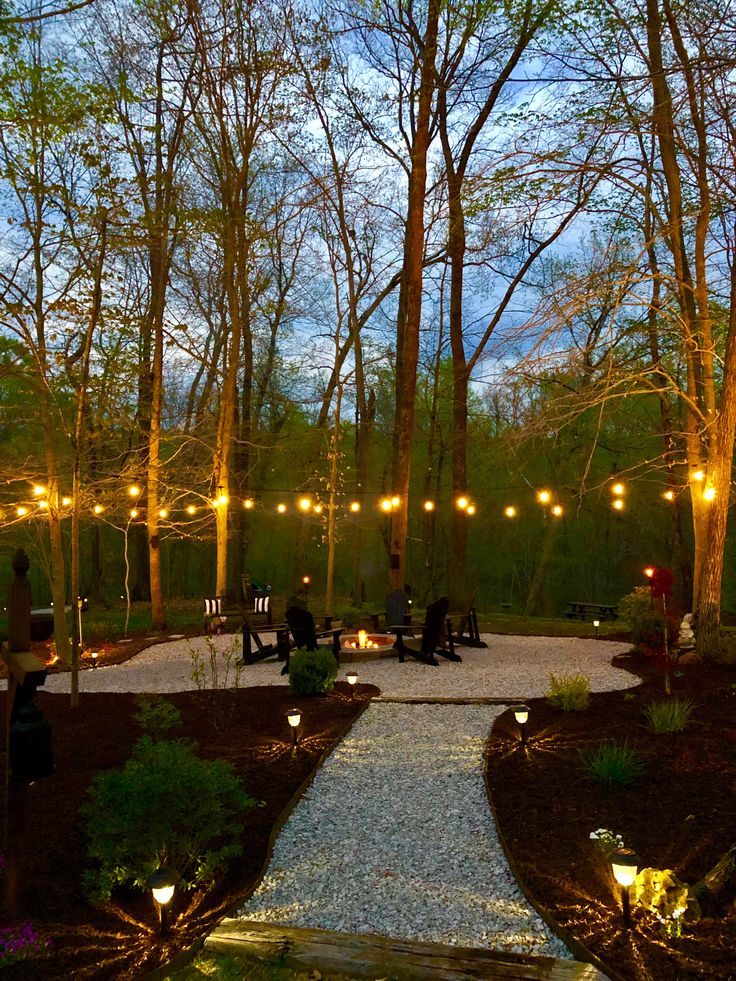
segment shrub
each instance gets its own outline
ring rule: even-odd
[[[135,718],[143,732],[154,738],[162,738],[168,733],[181,724],[181,715],[178,709],[169,701],[157,695],[139,695],[136,700],[138,708]]]
[[[117,631],[116,625],[112,622],[104,619],[90,621],[84,624],[84,639],[87,644],[101,643],[112,640]]]
[[[721,628],[719,631],[717,649],[712,653],[715,660],[724,664],[736,664],[736,632],[731,628]]]
[[[335,620],[342,622],[345,628],[350,629],[358,627],[364,617],[364,612],[361,608],[353,606],[347,606],[343,607],[338,607],[335,611]]]
[[[605,828],[601,828],[590,833],[589,837],[593,844],[609,859],[615,849],[624,847],[624,841],[621,836]]]
[[[631,638],[634,645],[644,644],[651,649],[659,649],[663,647],[664,639],[664,618],[652,608],[650,589],[645,586],[635,587],[633,592],[622,598],[619,604],[619,614],[628,623],[631,633]]]
[[[198,646],[189,646],[189,652],[192,664],[191,676],[199,691],[207,693],[211,703],[211,717],[216,729],[225,728],[235,709],[236,705],[233,693],[238,690],[240,678],[244,666],[237,638],[229,647],[221,651],[211,636],[207,636],[203,639],[207,649],[205,654]]]
[[[21,925],[0,929],[0,969],[5,969],[19,961],[39,956],[48,956],[51,939],[37,932],[30,921],[26,921]]]
[[[589,700],[590,688],[590,680],[588,676],[579,673],[572,675],[562,675],[558,677],[551,673],[549,677],[549,689],[546,695],[547,702],[556,709],[564,711],[581,711],[587,708]]]
[[[332,652],[324,648],[319,648],[313,651],[298,648],[290,658],[289,683],[295,695],[308,695],[324,693],[332,689],[338,670],[338,664]]]
[[[105,902],[117,885],[131,884],[144,889],[149,875],[160,866],[169,866],[180,874],[184,887],[209,884],[217,871],[233,856],[241,852],[242,818],[256,804],[246,793],[229,763],[221,760],[203,760],[195,755],[193,744],[184,740],[157,741],[145,734],[136,743],[131,757],[122,770],[113,770],[98,774],[90,789],[91,800],[84,804],[81,811],[88,840],[88,855],[100,865],[85,874],[85,888],[92,902]]]
[[[683,731],[695,707],[691,699],[681,699],[676,696],[674,698],[653,702],[646,708],[646,715],[652,729],[657,733],[669,733]]]
[[[583,763],[588,772],[597,779],[612,786],[621,786],[627,784],[643,770],[643,763],[638,759],[626,740],[622,743],[618,743],[613,740],[602,740],[596,749],[582,751],[580,755]]]

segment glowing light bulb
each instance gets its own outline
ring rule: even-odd
[[[23,506],[19,506],[16,508],[16,512],[17,516],[22,517],[28,514],[28,509]]]
[[[712,501],[715,499],[716,493],[714,486],[709,486],[704,489],[703,494],[703,499],[707,501]]]
[[[514,505],[505,506],[504,513],[507,518],[513,518],[517,516],[517,509]]]
[[[434,511],[435,505],[432,500],[426,500],[423,505],[425,511],[430,512]]]
[[[654,567],[648,566],[650,567],[647,567],[643,570],[646,577],[651,579],[654,575],[655,571]]]
[[[705,474],[702,469],[698,469],[693,472],[692,477],[693,480],[700,482],[705,479]]]
[[[127,490],[128,495],[132,497],[138,497],[141,493],[141,488],[137,485],[133,484],[128,487]]]
[[[72,498],[68,496],[64,496],[63,498],[62,496],[62,502],[61,502],[63,506],[70,506],[72,503]]]
[[[167,518],[168,514],[168,510],[164,508],[163,508],[159,510],[159,517],[163,519]]]
[[[323,510],[323,506],[319,503],[315,505],[313,509],[315,514],[321,514]]]
[[[243,500],[243,507],[247,510],[251,510],[254,506],[254,502],[252,498],[247,498]]]
[[[618,482],[614,484],[611,488],[611,492],[615,495],[620,496],[624,494],[626,489],[623,483]]]
[[[399,507],[401,502],[400,498],[397,494],[391,497],[391,505],[394,510]]]
[[[624,501],[620,498],[616,498],[612,503],[612,507],[616,510],[620,511],[624,509]]]
[[[104,507],[103,506],[99,504],[95,504],[93,509],[94,513],[98,515],[102,513],[104,511]]]
[[[138,517],[138,510],[134,508],[130,510],[130,516],[133,520],[134,519]]]
[[[673,501],[675,497],[675,493],[671,488],[662,493],[663,498],[668,501]]]
[[[312,507],[312,502],[311,498],[307,497],[303,497],[299,499],[298,504],[299,509],[304,512],[308,512]]]
[[[224,506],[228,504],[229,498],[227,494],[221,493],[216,500],[218,505]]]
[[[34,496],[39,497],[46,493],[46,488],[41,485],[33,485],[33,492]]]
[[[194,515],[196,512],[196,507],[193,505],[189,505],[186,510],[189,515]]]
[[[361,509],[361,505],[359,501],[352,501],[349,506],[351,513],[358,513]]]
[[[287,509],[286,505],[283,503],[279,503],[276,508],[277,512],[281,514],[285,513]]]
[[[382,511],[388,513],[392,510],[392,506],[391,499],[387,498],[382,498],[379,505]]]
[[[49,508],[49,504],[47,500],[41,500],[38,505],[40,510],[46,510]]]
[[[476,506],[472,503],[467,506],[466,510],[466,514],[470,516],[471,516],[475,515],[476,511]]]
[[[564,512],[562,506],[557,504],[552,507],[551,512],[555,517],[559,517],[563,515]]]
[[[461,510],[465,510],[469,504],[469,499],[465,496],[459,496],[456,500],[456,507]]]
[[[543,489],[537,492],[537,500],[542,504],[548,504],[551,500],[551,493],[548,489]]]

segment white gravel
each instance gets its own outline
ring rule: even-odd
[[[267,875],[254,895],[237,915],[244,918],[355,933],[374,933],[400,938],[567,957],[572,956],[524,900],[504,859],[487,802],[482,776],[483,748],[490,726],[503,706],[408,705],[381,703],[371,705],[326,763],[279,836]]]
[[[385,696],[408,697],[461,697],[528,698],[545,695],[550,673],[565,674],[581,672],[589,676],[592,691],[624,689],[639,683],[632,675],[610,665],[611,656],[628,649],[631,645],[579,638],[550,638],[484,634],[483,638],[489,645],[487,649],[458,648],[463,663],[455,663],[440,659],[439,667],[428,666],[410,658],[400,665],[396,657],[356,663],[360,683],[376,684]],[[208,639],[202,637],[172,641],[150,647],[122,665],[83,670],[80,674],[80,691],[170,692],[197,689],[192,673],[192,650],[199,650],[206,664],[209,658]],[[288,680],[280,675],[281,665],[274,658],[241,669],[239,686],[287,684]],[[224,635],[210,639],[213,647],[220,655],[220,671],[224,671],[229,651],[232,661],[241,655],[240,635]],[[60,674],[47,677],[45,690],[69,692],[70,674]]]
[[[240,912],[241,917],[335,930],[566,957],[572,956],[523,899],[500,848],[483,785],[483,748],[492,723],[504,705],[444,705],[374,702],[328,759],[279,835],[269,870],[257,892]],[[593,691],[624,689],[638,683],[635,677],[610,665],[611,657],[629,645],[586,639],[484,635],[488,649],[459,648],[463,663],[440,661],[439,668],[394,658],[358,663],[359,682],[377,684],[385,697],[530,698],[545,695],[551,674],[586,673]],[[125,664],[81,672],[80,691],[165,692],[194,689],[192,650],[198,650],[206,663],[212,650],[221,672],[241,655],[240,637],[177,639],[146,649]],[[241,669],[239,686],[288,684],[277,661],[271,660]],[[45,684],[49,691],[69,691],[69,675],[52,675]]]

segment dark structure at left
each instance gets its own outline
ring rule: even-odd
[[[29,561],[24,549],[19,549],[14,555],[12,566],[15,576],[10,586],[8,607],[9,623],[8,649],[2,652],[8,669],[7,736],[9,773],[13,781],[20,783],[31,781],[51,773],[53,769],[52,729],[34,700],[36,689],[44,684],[47,672],[30,652],[31,634],[31,586],[27,579]]]

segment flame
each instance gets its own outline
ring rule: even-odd
[[[358,630],[358,644],[360,648],[365,648],[367,645],[367,631],[363,630]]]

